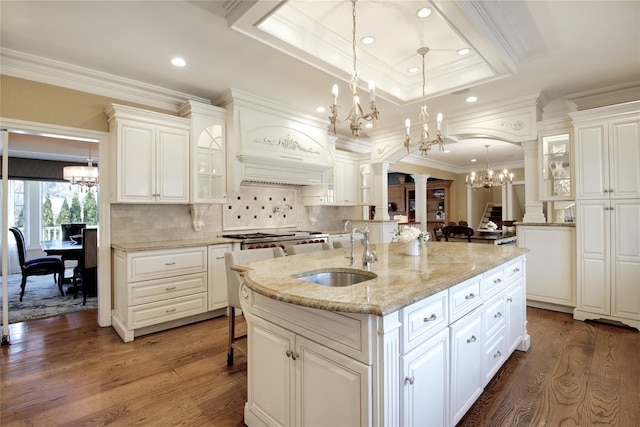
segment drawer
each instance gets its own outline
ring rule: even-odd
[[[485,319],[484,323],[485,327],[484,331],[486,336],[489,337],[506,324],[506,311],[507,307],[503,291],[497,297],[492,299],[484,305],[485,313]]]
[[[481,286],[483,276],[480,275],[454,286],[449,289],[449,315],[450,319],[449,323],[453,323],[458,319],[482,304]]]
[[[154,325],[198,314],[207,312],[207,293],[201,293],[199,294],[176,298],[166,301],[151,303],[128,308],[127,328],[130,330]]]
[[[128,254],[128,282],[165,278],[171,276],[181,275],[206,271],[207,267],[207,246],[194,247],[160,250],[134,252]]]
[[[408,352],[444,328],[448,327],[448,291],[442,291],[442,292],[417,302],[402,309],[402,322],[404,326],[402,329],[404,335],[403,340],[404,347],[403,353]]]
[[[523,276],[522,258],[518,257],[517,259],[510,262],[504,266],[504,277],[507,283],[509,284],[513,283]]]
[[[207,273],[203,272],[194,274],[132,283],[128,284],[129,295],[128,302],[130,306],[166,300],[177,297],[195,294],[207,291]]]
[[[504,363],[507,357],[506,340],[506,327],[503,326],[495,335],[487,340],[484,348],[483,373],[483,381],[482,386],[485,387]]]
[[[502,266],[489,271],[484,274],[484,296],[487,298],[499,291],[505,289],[506,283],[504,273],[504,269]]]

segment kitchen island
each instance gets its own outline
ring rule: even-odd
[[[527,351],[530,341],[526,328],[525,303],[525,249],[508,246],[430,242],[422,256],[406,256],[403,243],[371,245],[379,260],[370,268],[375,278],[346,287],[330,287],[307,282],[298,277],[314,272],[350,270],[343,250],[331,250],[257,262],[234,268],[243,273],[242,304],[248,327],[248,400],[245,406],[245,423],[250,426],[277,425],[364,425],[381,426],[404,425],[455,425],[482,392],[484,387],[515,349]],[[356,267],[362,251],[356,249]]]

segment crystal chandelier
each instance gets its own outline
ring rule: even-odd
[[[375,86],[373,81],[369,81],[370,103],[370,112],[365,115],[361,106],[357,90],[358,84],[358,72],[356,66],[357,59],[356,52],[356,0],[351,0],[353,8],[352,16],[353,18],[352,45],[353,51],[353,69],[349,83],[352,94],[352,104],[348,116],[342,120],[338,119],[338,107],[337,103],[338,93],[338,86],[334,85],[332,89],[333,101],[331,108],[331,115],[329,118],[333,127],[334,135],[336,132],[336,123],[341,124],[348,120],[350,121],[350,128],[353,137],[358,137],[361,129],[361,120],[371,121],[375,126],[375,122],[379,117],[379,112],[377,109],[375,99]]]
[[[496,175],[493,170],[490,169],[489,164],[489,149],[490,145],[485,145],[487,152],[487,163],[486,170],[477,173],[473,172],[465,177],[466,186],[473,189],[483,188],[487,191],[489,191],[494,187],[503,187],[507,182],[512,183],[513,177],[513,173],[511,173],[506,169]]]
[[[91,150],[90,148],[88,162],[87,166],[67,166],[63,168],[63,179],[70,181],[70,185],[79,185],[83,188],[90,188],[98,184],[98,168],[93,163],[93,159],[91,156]]]
[[[438,113],[437,118],[437,126],[435,138],[431,139],[428,128],[429,115],[427,111],[428,107],[427,106],[425,90],[426,79],[425,76],[425,55],[431,50],[427,47],[421,47],[416,52],[422,56],[422,91],[423,103],[419,117],[421,128],[420,140],[416,143],[423,156],[426,156],[432,146],[438,144],[441,151],[445,151],[443,146],[445,138],[442,132],[442,121],[443,117],[441,113]],[[406,136],[404,144],[409,154],[411,145],[410,135],[410,128],[411,124],[409,119],[407,118],[405,122],[406,130]]]

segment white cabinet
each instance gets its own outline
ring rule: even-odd
[[[226,203],[226,174],[225,125],[226,109],[191,101],[187,101],[178,109],[181,116],[190,119],[190,133],[191,137],[190,150],[191,171],[190,176],[190,204],[201,204]]]
[[[228,244],[221,245],[210,245],[208,248],[208,311],[224,308],[228,307],[227,282],[226,269],[224,255],[227,252],[232,251],[232,246]]]
[[[484,339],[482,319],[483,309],[477,309],[471,313],[461,318],[450,326],[451,352],[451,389],[450,393],[451,425],[455,425],[462,417],[483,391],[483,353]]]
[[[356,426],[366,426],[370,417],[370,387],[371,375],[369,366],[288,330],[259,318],[253,318],[249,325],[248,345],[250,354],[261,355],[257,357],[250,357],[248,363],[248,398],[253,412],[245,413],[245,419],[248,425],[258,421],[254,414],[260,414],[260,425],[291,426],[343,425]]]
[[[351,154],[337,151],[335,156],[334,171],[334,196],[336,204],[354,205],[358,204],[359,172],[357,161]]]
[[[189,203],[189,120],[181,118],[119,105],[112,104],[106,111],[109,117],[110,131],[113,139],[111,150],[115,172],[112,176],[115,193],[111,195],[112,201],[118,203]]]
[[[577,302],[573,317],[580,320],[602,318],[621,322],[640,329],[640,166],[640,100],[628,103],[571,113],[574,123],[576,139],[577,192],[576,197]]]
[[[112,326],[125,342],[132,341],[137,331],[179,319],[207,312],[208,295],[207,288],[207,246],[130,252],[113,250],[114,284],[114,309],[112,313]]]
[[[576,253],[575,246],[575,226],[571,225],[563,226],[558,225],[540,226],[517,225],[518,246],[531,250],[527,255],[527,300],[530,305],[545,308],[550,308],[562,311],[569,312],[575,308],[576,301],[575,260]]]
[[[402,357],[402,376],[403,380],[402,401],[403,401],[400,426],[445,426],[449,424],[448,406],[449,386],[449,333],[448,328],[444,327],[435,335],[407,354]]]
[[[604,318],[615,320],[640,329],[640,200],[586,200],[577,202],[577,225],[578,229],[577,240],[578,261],[577,268],[577,306],[573,316],[579,320]]]
[[[576,199],[627,198],[640,198],[640,138],[640,101],[612,107],[605,107],[571,114],[574,120],[576,140],[576,180],[577,186]]]
[[[559,129],[545,130],[546,127],[552,126],[542,122],[538,124],[539,132],[539,144],[541,164],[541,168],[539,188],[540,192],[540,200],[572,200],[573,194],[572,176],[573,172],[571,133],[569,129],[563,129],[564,133],[558,133]],[[565,124],[564,119],[560,124]]]

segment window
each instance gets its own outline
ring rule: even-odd
[[[9,202],[10,222],[9,226],[16,226],[23,229],[28,247],[39,246],[40,240],[52,240],[61,238],[60,223],[85,223],[89,226],[98,226],[98,192],[96,188],[86,191],[81,190],[78,186],[72,186],[64,182],[21,180],[9,180]]]

